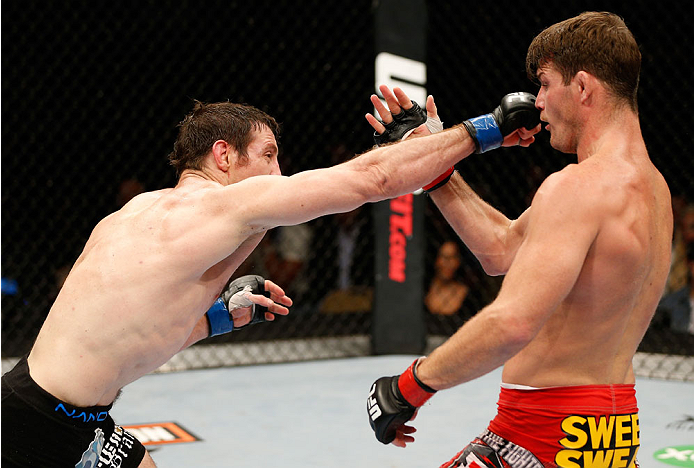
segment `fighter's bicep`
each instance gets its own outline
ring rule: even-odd
[[[336,167],[305,171],[289,177],[281,176],[259,176],[240,182],[229,194],[230,199],[240,197],[238,212],[233,216],[252,228],[267,229],[283,225],[293,225],[302,223],[323,215],[349,211],[368,201],[367,181],[353,170]]]

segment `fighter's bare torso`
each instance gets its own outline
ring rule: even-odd
[[[505,364],[503,378],[505,382],[538,387],[591,384],[632,383],[634,379],[631,360],[650,322],[669,270],[672,219],[669,190],[663,178],[650,161],[640,139],[620,138],[606,141],[598,153],[577,164],[569,166],[549,179],[546,184],[573,184],[568,194],[576,198],[583,208],[576,216],[583,216],[586,224],[593,223],[595,232],[582,267],[571,291],[547,320],[533,341]],[[544,183],[537,195],[542,197],[546,188]],[[533,208],[531,204],[528,223],[532,223]]]
[[[215,216],[205,198],[211,190],[220,190],[219,185],[201,179],[189,180],[175,188],[142,194],[97,225],[53,305],[29,357],[30,374],[44,389],[58,398],[78,406],[110,404],[122,387],[163,364],[183,346],[193,329],[234,271],[256,246],[264,233],[238,229],[227,229],[223,247],[232,254],[216,264],[210,262],[209,250],[217,243],[213,227],[206,229],[205,220]]]

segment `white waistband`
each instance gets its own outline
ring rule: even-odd
[[[553,388],[551,387],[535,387],[517,384],[511,384],[502,382],[501,384],[501,388],[509,389],[522,390],[540,390],[544,388]]]

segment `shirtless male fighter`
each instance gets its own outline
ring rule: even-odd
[[[289,177],[281,176],[276,138],[280,129],[273,118],[253,107],[227,103],[197,104],[182,123],[170,160],[181,176],[175,188],[140,194],[118,211],[102,220],[95,228],[55,302],[28,357],[2,378],[3,466],[154,467],[152,459],[139,442],[113,422],[108,413],[118,393],[126,385],[162,365],[179,351],[211,333],[227,332],[236,325],[224,311],[205,314],[235,270],[258,244],[268,229],[279,226],[299,224],[323,215],[351,211],[359,206],[411,192],[475,150],[468,132],[460,128],[373,150],[337,166],[303,172]],[[284,314],[291,302],[277,285],[265,280],[266,295],[249,293],[264,291],[260,283],[252,284],[231,310],[241,315],[239,324],[248,323],[251,302],[268,307],[268,312]],[[507,128],[504,145],[530,145],[540,126],[531,130]]]
[[[506,274],[498,296],[427,357],[418,359],[402,375],[376,380],[366,401],[370,423],[380,441],[402,447],[414,440],[409,420],[434,393],[474,379],[504,365],[497,415],[483,433],[443,467],[635,467],[640,435],[632,359],[654,313],[668,274],[673,220],[667,183],[651,162],[642,137],[637,110],[637,93],[641,56],[636,41],[620,17],[607,12],[588,12],[546,28],[530,45],[526,61],[528,76],[541,83],[536,105],[550,135],[550,146],[563,152],[577,154],[577,162],[546,178],[525,213],[512,221],[480,199],[451,167],[429,195],[489,275]],[[384,122],[411,105],[405,94],[384,92],[389,110],[372,98]],[[385,139],[388,130],[371,115],[368,122]],[[485,136],[477,150],[485,151]],[[473,118],[467,128],[480,126]]]

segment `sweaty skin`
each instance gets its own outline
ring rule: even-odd
[[[634,383],[632,359],[654,313],[669,273],[673,219],[670,193],[665,180],[650,161],[641,132],[637,113],[624,103],[616,102],[598,78],[580,70],[567,86],[550,64],[537,72],[542,86],[535,102],[548,131],[552,148],[577,155],[577,162],[546,178],[536,193],[529,208],[517,220],[511,220],[482,200],[456,172],[448,183],[429,194],[443,215],[490,275],[506,275],[497,298],[478,313],[416,367],[419,379],[425,384],[440,391],[479,377],[503,365],[502,382],[533,387]],[[389,109],[372,97],[372,102],[385,123],[410,101],[400,90],[381,89]],[[402,448],[413,441],[414,426],[403,425],[398,428],[393,444]],[[382,133],[386,129],[371,115],[366,118],[375,130]],[[429,117],[437,115],[432,99],[426,103]],[[499,157],[493,154],[476,157]]]
[[[223,139],[215,142],[202,170],[185,170],[175,188],[138,195],[122,209],[99,222],[56,299],[28,359],[32,379],[55,397],[77,406],[105,405],[112,402],[122,387],[157,368],[184,347],[207,336],[204,314],[234,271],[253,250],[267,230],[275,226],[299,224],[323,215],[350,211],[365,203],[391,198],[413,191],[474,150],[474,143],[462,127],[394,146],[378,148],[337,166],[298,173],[290,177],[281,176],[277,159],[277,145],[272,131],[264,127],[255,134],[248,150],[249,164],[239,165],[239,156]],[[515,135],[508,144],[516,144],[521,136]],[[533,131],[523,133],[523,138],[532,138]]]
[[[665,181],[649,159],[641,133],[637,114],[623,106],[578,110],[585,102],[587,92],[594,102],[610,102],[606,96],[597,96],[606,92],[592,76],[580,72],[571,86],[562,86],[560,73],[545,67],[538,77],[543,84],[536,100],[543,121],[548,121],[552,147],[577,154],[578,161],[544,180],[529,208],[518,220],[511,221],[478,198],[457,174],[448,185],[432,194],[432,199],[488,272],[507,275],[497,298],[418,367],[421,380],[435,388],[446,388],[480,376],[504,364],[503,382],[537,387],[594,384],[634,383],[632,359],[652,317],[669,272],[672,229],[671,197]],[[602,116],[579,126],[576,121],[583,111]],[[570,112],[556,102],[570,103]],[[580,86],[576,80],[591,81]]]
[[[122,209],[106,218],[97,225],[50,311],[29,358],[32,377],[46,390],[61,400],[80,406],[104,405],[112,402],[120,388],[163,364],[183,347],[199,320],[237,267],[261,240],[263,233],[254,234],[245,239],[240,235],[231,235],[225,241],[233,253],[214,265],[206,265],[205,245],[214,234],[205,230],[205,220],[213,219],[205,199],[214,188],[209,181],[188,179],[176,188],[143,194],[135,198]]]

